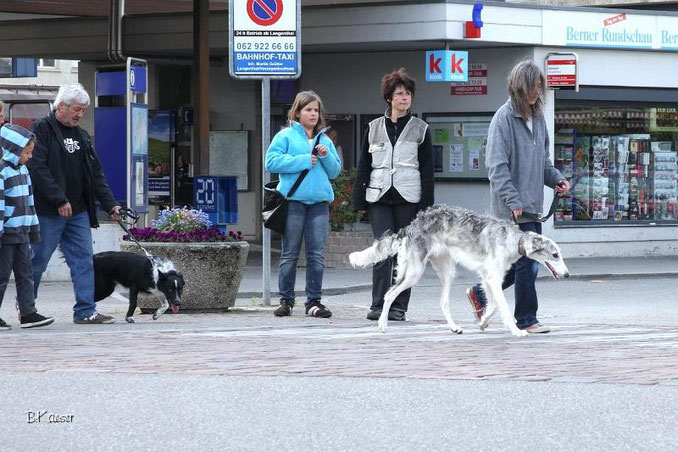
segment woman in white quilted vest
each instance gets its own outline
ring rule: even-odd
[[[403,67],[383,76],[381,84],[383,97],[389,106],[384,115],[370,122],[363,141],[353,195],[353,206],[356,211],[367,211],[375,240],[388,232],[393,233],[410,224],[418,212],[432,205],[434,196],[434,174],[430,130],[425,122],[411,115],[410,109],[415,92],[415,80],[408,75]],[[371,307],[366,319],[377,321],[381,313],[385,294],[392,284],[395,276],[396,258],[392,257],[373,266],[373,283]],[[410,288],[400,294],[391,306],[388,316],[389,320],[405,321],[410,297]]]

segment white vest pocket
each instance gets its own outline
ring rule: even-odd
[[[367,203],[372,203],[376,202],[379,198],[379,195],[381,190],[377,188],[367,187],[366,190],[366,195],[365,195]]]

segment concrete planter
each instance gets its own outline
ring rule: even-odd
[[[152,255],[171,260],[182,274],[186,283],[182,298],[181,312],[212,311],[226,310],[234,305],[249,250],[249,244],[243,241],[238,242],[176,243],[141,242],[142,246]],[[157,309],[160,305],[155,297],[139,296],[138,307],[142,309]],[[137,244],[133,242],[121,242],[121,250],[144,254]]]

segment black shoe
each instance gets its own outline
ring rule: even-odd
[[[388,320],[393,321],[405,321],[406,317],[405,312],[401,311],[389,311],[388,318]]]
[[[104,315],[99,313],[95,311],[92,315],[81,319],[74,319],[74,323],[79,324],[108,324],[116,322],[113,317]]]
[[[405,312],[401,311],[390,311],[388,315],[388,320],[395,321],[405,321],[406,319]],[[381,315],[382,310],[371,310],[367,315],[367,320],[377,321]]]
[[[375,321],[379,320],[379,318],[381,314],[381,310],[370,310],[366,317],[368,320]]]
[[[46,326],[53,323],[54,319],[50,317],[45,317],[36,312],[35,313],[29,314],[20,318],[21,328],[31,328],[35,327]]]
[[[8,330],[11,329],[11,326],[6,323],[5,321],[0,318],[0,329]]]
[[[322,304],[317,300],[306,304],[306,315],[308,316],[324,318],[330,318],[332,315],[331,311]]]
[[[274,315],[278,317],[289,316],[292,314],[294,302],[287,300],[285,300],[284,299],[280,301],[280,306],[274,311]]]

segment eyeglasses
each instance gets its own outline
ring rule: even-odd
[[[407,91],[400,91],[398,92],[394,92],[392,96],[393,97],[411,97],[411,92]]]

